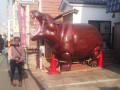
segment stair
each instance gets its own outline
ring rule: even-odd
[[[114,64],[117,62],[114,58],[113,51],[114,50],[103,50],[103,65],[106,66]]]

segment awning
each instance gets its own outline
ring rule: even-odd
[[[107,3],[107,13],[112,12],[120,12],[120,0],[108,0]]]

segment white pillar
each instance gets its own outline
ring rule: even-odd
[[[10,19],[8,19],[8,42],[10,42],[10,27],[11,29],[10,24]]]
[[[43,58],[45,54],[45,47],[46,46],[42,45],[42,40],[39,40],[39,55],[40,57],[39,58],[40,62],[39,60],[40,69],[43,69]]]
[[[8,61],[10,61],[11,54],[10,50],[11,51],[9,47],[10,47],[10,19],[8,19]]]
[[[39,11],[42,12],[42,0],[39,0]]]

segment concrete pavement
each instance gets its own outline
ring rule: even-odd
[[[0,55],[0,64],[4,59],[4,55]]]
[[[0,56],[0,62],[1,60],[0,65],[0,90],[25,90],[25,87],[23,83],[23,87],[15,87],[11,86],[10,81],[9,72],[8,74],[9,68],[9,67],[7,63],[7,57],[6,57],[3,55]],[[17,80],[16,83],[18,83]]]
[[[105,54],[104,55],[104,68],[92,69],[88,71],[74,71],[66,72],[54,75],[49,75],[49,74],[38,69],[33,68],[29,68],[30,70],[29,72],[31,77],[34,78],[35,82],[38,87],[39,88],[34,90],[91,90],[120,90],[120,64],[115,63],[116,60],[113,58],[108,56],[111,56],[110,52]]]
[[[0,90],[91,90],[120,90],[120,65],[114,64],[106,67],[102,69],[102,68],[97,69],[88,71],[81,71],[67,72],[59,74],[53,75],[49,75],[48,73],[40,71],[41,70],[36,69],[32,70],[32,69],[26,71],[25,69],[23,84],[23,87],[12,87],[10,84],[10,80],[8,70],[9,72],[9,67],[7,63],[7,56],[6,58],[3,54],[1,57],[0,55]]]
[[[55,75],[49,75],[48,73],[42,72],[39,70],[33,70],[32,72],[33,76],[37,79],[37,82],[41,83],[41,84],[45,89],[43,90],[91,90],[89,89],[94,90],[120,90],[120,65],[111,65],[113,66],[109,66],[103,69],[102,68],[95,70],[87,71],[83,71],[71,72],[63,73]]]
[[[31,76],[30,71],[25,70],[24,74],[23,85],[22,87],[17,87],[19,86],[15,87],[11,86],[10,81],[9,69],[9,65],[7,59],[8,58],[3,55],[1,55],[0,58],[0,90],[44,90],[44,88],[39,89],[41,88],[39,88],[40,84],[38,85],[35,81],[33,76],[32,78],[32,74]],[[18,85],[18,79],[17,81],[18,77],[17,72],[15,74],[16,78],[15,81]]]
[[[49,75],[48,73],[42,72],[39,70],[33,70],[25,71],[25,75],[23,83],[23,87],[12,87],[10,84],[10,80],[8,72],[8,65],[6,60],[4,56],[2,56],[3,60],[1,60],[2,62],[0,64],[0,90],[91,90],[120,90],[120,66],[118,65],[114,65],[107,67],[103,69],[100,69],[88,71],[87,72],[85,71],[70,72],[58,74],[56,75]]]

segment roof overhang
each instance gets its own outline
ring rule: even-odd
[[[68,7],[84,7],[82,6],[91,7],[101,7],[106,8],[106,4],[104,3],[98,3],[100,4],[96,3],[90,2],[92,3],[88,2],[83,3],[85,2],[80,2],[79,0],[79,3],[71,2],[74,0],[62,0],[59,8],[60,11],[65,11],[65,8]],[[83,1],[84,0],[82,0],[82,1]],[[88,1],[89,1],[90,0],[88,0]]]
[[[107,5],[107,13],[116,12],[120,12],[120,0],[108,0]]]
[[[66,6],[70,6],[71,7],[70,3],[66,0],[62,0],[60,5],[59,8],[60,11],[64,11],[64,10]]]

